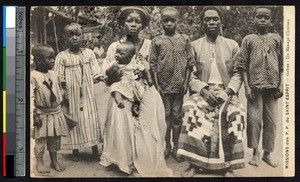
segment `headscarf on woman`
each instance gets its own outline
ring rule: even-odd
[[[163,154],[165,146],[164,137],[165,139],[166,125],[164,111],[164,106],[160,96],[154,86],[150,87],[140,79],[139,81],[143,82],[145,87],[145,92],[141,101],[139,118],[134,118],[130,110],[132,103],[127,100],[124,100],[125,108],[122,109],[118,108],[116,103],[112,97],[109,98],[105,122],[104,133],[104,146],[101,158],[100,164],[106,167],[112,164],[117,165],[121,171],[130,174],[133,170],[134,167],[140,175],[144,177],[168,177],[172,176],[172,170],[167,167]],[[142,27],[144,28],[148,25],[150,18],[148,11],[142,7],[123,7],[118,14],[118,21],[121,26],[124,26],[128,16],[132,13],[136,13],[140,14]],[[147,59],[149,55],[151,42],[150,40],[145,39],[141,40],[141,45],[136,56],[134,56],[130,64],[135,65],[142,61],[147,63]],[[126,36],[111,44],[107,52],[107,56],[103,66],[104,70],[109,70],[111,66],[115,63],[115,56],[117,47],[124,41],[128,41]]]

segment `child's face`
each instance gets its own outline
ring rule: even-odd
[[[256,28],[259,32],[262,32],[267,31],[270,25],[271,17],[271,13],[269,9],[265,8],[258,8],[256,11],[256,13],[254,19],[254,24]]]
[[[54,50],[52,48],[48,48],[48,49],[43,50],[40,55],[40,56],[36,62],[35,62],[37,66],[41,67],[46,70],[51,70],[54,66],[55,59]]]
[[[131,61],[132,55],[131,51],[129,46],[125,45],[121,45],[123,44],[119,45],[116,51],[116,53],[115,57],[116,61],[120,64],[127,64]]]
[[[203,26],[206,34],[209,35],[217,34],[219,33],[220,25],[220,17],[217,11],[215,10],[208,10],[204,12],[203,22]]]
[[[175,32],[177,26],[178,12],[170,10],[165,10],[167,11],[163,11],[162,15],[162,19],[161,20],[162,26],[165,32]]]
[[[66,37],[66,41],[70,48],[71,47],[75,47],[77,48],[81,46],[82,40],[82,30],[76,27],[76,28],[71,27],[66,31],[65,35]]]

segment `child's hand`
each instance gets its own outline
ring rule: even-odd
[[[147,80],[149,87],[152,87],[154,83],[153,83],[152,79],[149,79]]]
[[[95,77],[94,82],[94,84],[101,82],[100,81],[104,82],[105,80],[104,76],[98,75],[99,76]]]
[[[276,99],[281,98],[283,95],[283,86],[280,84],[276,90],[275,93],[275,95],[274,95]]]
[[[124,101],[120,101],[117,105],[118,108],[123,109],[125,106],[123,102]]]
[[[248,86],[245,86],[245,93],[246,97],[249,101],[253,101],[255,98],[255,94],[254,94],[252,89]]]
[[[164,96],[164,95],[163,91],[159,85],[156,85],[156,88],[160,95],[163,96]]]
[[[184,84],[181,89],[181,94],[184,95],[186,94],[188,89],[188,85],[186,84]]]
[[[42,126],[42,123],[39,119],[36,113],[34,111],[33,113],[33,118],[34,122],[33,125],[34,127],[38,127],[38,128]]]
[[[64,100],[68,100],[69,96],[68,95],[68,91],[66,90],[62,90],[62,94],[63,100],[66,99]]]
[[[112,74],[106,78],[106,81],[107,85],[110,85],[116,82],[120,81],[123,75],[123,71],[122,70],[118,70],[116,71]]]
[[[66,82],[61,82],[61,86],[63,90],[67,90],[67,87]]]

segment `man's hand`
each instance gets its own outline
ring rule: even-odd
[[[255,94],[254,94],[252,89],[248,86],[245,86],[245,93],[246,97],[249,101],[253,101],[255,98]]]
[[[274,95],[276,99],[277,99],[283,96],[283,86],[281,83],[276,90],[275,93],[275,95]]]
[[[218,90],[217,97],[218,103],[221,104],[225,102],[228,98],[229,97],[228,92],[225,91],[227,90],[220,90],[219,92]]]
[[[200,94],[204,99],[207,103],[213,107],[217,106],[218,104],[218,103],[217,99],[213,93],[213,92],[210,91],[205,88],[203,88],[200,92]]]

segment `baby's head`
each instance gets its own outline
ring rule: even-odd
[[[81,46],[82,40],[82,32],[83,34],[82,28],[79,24],[75,23],[71,23],[71,24],[65,26],[64,31],[65,38],[67,45],[71,48],[79,48]]]
[[[122,43],[118,46],[116,50],[116,54],[115,58],[118,63],[121,64],[126,64],[130,63],[132,58],[135,54],[135,47],[133,43],[129,42],[124,42]]]
[[[55,60],[55,56],[53,48],[50,45],[41,43],[40,44],[36,44],[32,49],[32,54],[34,58],[33,60],[36,66],[36,69],[45,71],[50,70],[53,68]]]
[[[262,7],[264,6],[255,8],[254,13],[254,23],[256,30],[260,33],[267,33],[269,29],[269,27],[271,23],[271,11],[269,7]]]

